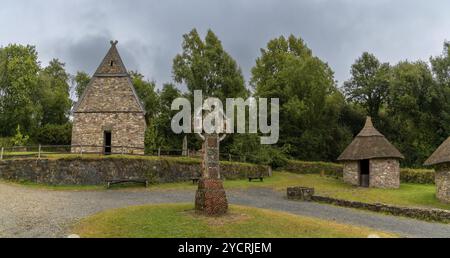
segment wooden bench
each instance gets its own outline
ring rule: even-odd
[[[262,176],[249,176],[248,178],[250,183],[251,182],[254,180],[260,180],[260,182],[263,182],[264,181],[264,177]]]
[[[124,183],[140,183],[144,184],[147,189],[149,184],[147,179],[111,179],[106,181],[108,190],[111,186],[112,185]]]

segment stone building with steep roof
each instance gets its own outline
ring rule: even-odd
[[[435,177],[436,193],[436,197],[441,201],[446,203],[450,203],[450,137],[441,144],[429,158],[425,161],[424,165],[429,166],[435,166]]]
[[[343,171],[343,177],[345,182],[356,186],[382,188],[399,188],[400,184],[400,169],[399,160],[404,158],[402,154],[377,130],[373,126],[371,118],[367,116],[366,124],[362,130],[338,158],[338,161],[342,162],[344,166]]]
[[[109,154],[114,153],[127,153],[142,154],[144,151],[144,137],[146,128],[145,111],[136,93],[130,77],[122,60],[117,49],[117,41],[111,41],[111,47],[96,71],[73,110],[72,152],[97,153]]]

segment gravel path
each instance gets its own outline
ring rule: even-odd
[[[79,219],[107,209],[123,207],[134,205],[163,203],[194,202],[194,191],[166,190],[167,191],[142,190],[79,191],[81,192],[40,190],[0,183],[0,237],[64,237],[71,233],[67,229]],[[282,193],[262,188],[254,188],[246,190],[229,190],[227,193],[230,203],[282,211],[356,225],[369,227],[380,230],[398,233],[407,237],[450,237],[450,225],[427,222],[404,218],[384,215],[368,212],[315,203],[305,203],[286,200]]]

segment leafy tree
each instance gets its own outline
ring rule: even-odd
[[[431,71],[427,64],[421,61],[413,63],[406,61],[399,63],[392,68],[392,73],[389,90],[387,97],[387,115],[381,119],[384,123],[384,131],[389,139],[395,144],[404,155],[406,159],[404,163],[408,165],[420,165],[432,153],[439,143],[439,137],[436,131],[439,125],[439,120],[435,112],[439,112],[438,100],[435,85]]]
[[[256,64],[252,71],[251,83],[255,90],[255,95],[259,97],[280,99],[280,140],[278,145],[282,148],[290,150],[289,154],[296,158],[315,160],[334,160],[349,140],[351,136],[347,128],[339,126],[338,121],[340,113],[345,105],[345,101],[342,95],[336,88],[332,71],[328,65],[313,55],[311,51],[301,39],[292,35],[288,38],[280,37],[272,40],[268,43],[266,48],[261,50],[261,56],[256,60]]]
[[[147,136],[147,145],[153,146],[155,148],[159,148],[177,150],[181,148],[184,135],[177,135],[172,132],[171,125],[171,118],[179,111],[171,111],[171,104],[176,98],[181,97],[181,93],[173,84],[167,83],[169,84],[164,84],[162,90],[158,92],[159,94],[159,103],[160,111],[158,115],[151,122],[148,127]]]
[[[388,63],[382,63],[372,54],[364,52],[361,57],[356,60],[351,69],[351,74],[352,76],[350,80],[344,83],[344,91],[349,100],[353,101],[363,106],[366,110],[368,115],[374,118],[374,120],[378,120],[380,110],[385,101],[386,96],[389,85],[389,75],[390,67]]]
[[[50,61],[49,65],[42,70],[39,75],[39,101],[42,107],[42,116],[41,125],[50,124],[67,124],[72,102],[70,98],[69,74],[64,69],[65,64],[56,59]]]
[[[441,142],[445,140],[450,134],[450,42],[445,42],[443,51],[442,55],[435,57],[431,57],[430,60],[432,69],[436,84],[436,93],[439,99],[435,102],[439,104],[439,110],[435,110],[435,115],[439,117],[439,129],[435,132],[439,134]]]
[[[152,82],[145,80],[143,75],[135,71],[131,71],[130,74],[134,87],[139,98],[141,100],[146,112],[146,120],[148,124],[151,119],[155,117],[159,110],[158,97],[157,93],[155,91],[155,82]]]
[[[212,31],[208,30],[205,40],[203,42],[195,28],[191,32],[183,36],[184,40],[182,46],[183,52],[174,58],[173,65],[173,74],[174,78],[177,83],[185,83],[192,97],[194,90],[202,90],[203,94],[208,97],[218,97],[224,102],[225,98],[240,97],[246,97],[248,92],[245,86],[241,70],[231,56],[224,50],[220,41]]]
[[[77,99],[80,99],[91,79],[91,78],[87,73],[80,71],[79,70],[73,78],[72,77],[73,82],[75,85],[75,96],[76,94]]]
[[[42,114],[41,107],[36,103],[38,94],[36,94],[38,90],[38,74],[40,67],[37,57],[37,52],[34,46],[26,46],[11,44],[6,47],[0,48],[0,135],[9,136],[14,134],[15,125],[20,125],[23,129],[27,131],[38,126]]]

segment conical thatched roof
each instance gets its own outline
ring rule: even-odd
[[[434,165],[444,163],[450,163],[450,137],[442,143],[429,158],[425,161],[424,165]]]
[[[364,127],[351,143],[338,158],[339,161],[352,160],[360,160],[378,158],[392,158],[403,159],[404,157],[381,133],[374,128],[371,118],[367,117],[366,123]]]

